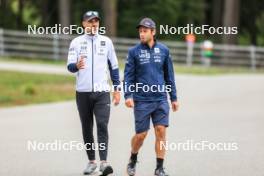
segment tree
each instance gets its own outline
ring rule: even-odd
[[[118,11],[119,15],[118,24],[118,35],[124,37],[139,37],[135,28],[138,23],[140,19],[147,16],[152,18],[157,24],[157,28],[159,31],[159,25],[180,26],[185,26],[189,23],[198,24],[202,24],[204,20],[204,11],[205,5],[204,0],[187,0],[189,1],[181,0],[122,0],[118,0]],[[161,35],[157,37],[163,39],[183,40],[185,36],[181,35]]]
[[[70,20],[71,22],[70,18],[71,14],[70,13],[70,2],[72,1],[68,0],[59,0],[58,7],[59,5],[59,23],[63,26],[69,26],[70,24]]]
[[[116,21],[117,13],[117,7],[116,9],[117,4],[117,0],[103,0],[102,7],[104,15],[104,24],[106,28],[107,34],[107,35],[112,36],[116,36],[116,29],[117,25]]]
[[[233,26],[238,27],[239,23],[239,16],[240,0],[225,0],[224,9],[223,22],[223,26],[226,27],[231,27]],[[238,41],[238,35],[223,35],[223,43],[230,44],[236,44]]]
[[[211,18],[212,16],[211,20],[211,24],[215,27],[221,26],[222,24],[222,9],[223,11],[222,7],[223,3],[222,2],[224,1],[220,0],[213,0],[213,3],[211,7],[212,11],[211,14],[212,12]]]
[[[243,35],[248,35],[250,40],[249,43],[256,45],[258,44],[257,40],[258,34],[264,31],[263,28],[259,28],[257,25],[257,20],[261,18],[261,16],[263,13],[264,6],[264,2],[263,1],[255,0],[249,0],[251,1],[245,0],[241,0],[241,22],[240,24]]]

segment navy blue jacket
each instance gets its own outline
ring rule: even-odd
[[[167,100],[167,93],[169,93],[171,101],[176,101],[177,99],[176,87],[175,83],[174,74],[173,64],[170,56],[168,47],[161,43],[155,42],[154,46],[151,48],[147,45],[140,43],[135,46],[129,50],[127,58],[125,67],[124,80],[124,91],[125,99],[132,98],[136,101],[154,101]],[[151,86],[153,86],[153,91],[150,90]],[[136,91],[136,84],[138,85]],[[145,85],[145,89],[143,88]],[[168,87],[169,89],[165,88]]]

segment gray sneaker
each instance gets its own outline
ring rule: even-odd
[[[94,173],[95,169],[96,171],[97,165],[97,164],[93,162],[89,162],[87,165],[87,166],[84,171],[83,173],[84,175],[88,175]]]
[[[133,161],[130,159],[128,164],[127,167],[127,174],[130,176],[134,176],[136,172],[136,165],[137,161]]]
[[[166,172],[165,174],[164,168],[159,168],[155,170],[154,175],[157,176],[169,176]]]
[[[100,168],[101,176],[106,176],[113,173],[113,169],[107,162],[103,162],[100,164]]]

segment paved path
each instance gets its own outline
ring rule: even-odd
[[[173,176],[264,176],[264,127],[264,75],[227,75],[225,76],[178,76],[177,81],[181,105],[180,112],[171,114],[170,122],[171,126],[168,130],[168,140],[171,145],[171,150],[167,151],[166,170]],[[76,176],[81,174],[87,160],[84,151],[28,151],[27,146],[28,140],[44,143],[58,140],[62,142],[77,141],[82,141],[80,123],[74,101],[66,102],[0,109],[0,175],[17,176]],[[133,134],[133,121],[132,110],[125,108],[123,102],[120,106],[112,108],[110,127],[110,149],[109,160],[114,167],[116,176],[124,176],[130,148],[130,139]],[[203,141],[216,142],[237,142],[238,151],[194,151],[174,150],[173,145],[177,142],[186,142],[190,140],[197,142]],[[155,165],[155,160],[153,143],[154,142],[152,129],[139,155],[138,176],[152,176]]]
[[[43,64],[33,63],[21,63],[6,61],[0,61],[0,70],[15,71],[25,72],[34,73],[45,73],[52,74],[68,75],[71,74],[67,71],[66,66],[62,65]]]

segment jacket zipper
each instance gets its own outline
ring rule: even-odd
[[[94,90],[94,82],[93,71],[94,73],[93,68],[94,70],[93,65],[94,59],[93,46],[94,48],[93,43],[93,37],[92,39],[92,93]]]

